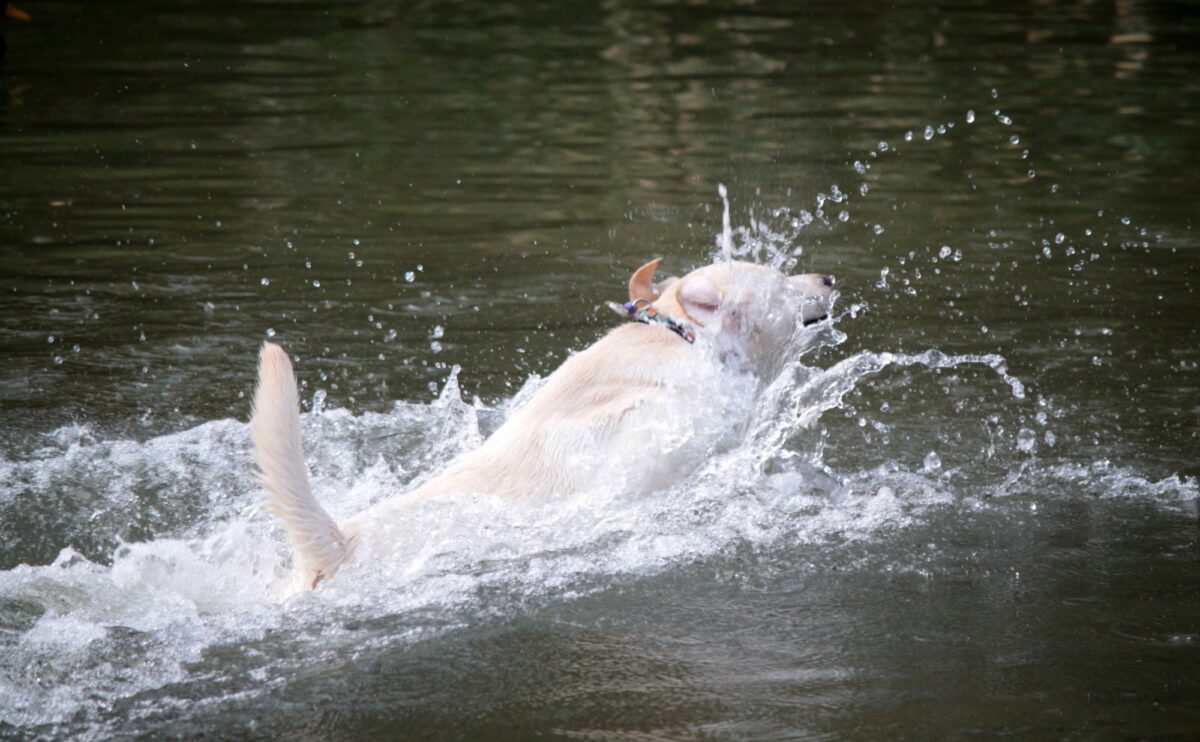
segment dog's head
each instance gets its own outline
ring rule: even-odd
[[[772,268],[740,261],[722,262],[698,269],[681,278],[671,277],[655,284],[652,278],[661,259],[655,259],[636,270],[629,282],[630,301],[639,306],[650,305],[663,315],[692,326],[722,349],[732,345],[742,350],[753,363],[776,355],[792,341],[798,327],[826,319],[836,295],[833,276],[818,274],[786,275]]]

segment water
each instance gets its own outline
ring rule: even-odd
[[[115,735],[495,737],[637,735],[680,737],[1194,736],[1200,725],[1200,593],[1196,593],[1200,334],[1195,230],[1198,18],[1169,3],[1072,6],[695,4],[393,6],[252,3],[133,3],[95,13],[70,3],[30,5],[32,25],[4,24],[8,50],[0,78],[0,736],[99,737]],[[287,549],[252,480],[246,424],[257,343],[269,335],[298,359],[310,467],[318,496],[339,518],[412,485],[483,437],[571,352],[603,335],[630,270],[658,254],[675,275],[724,255],[837,274],[841,293],[834,318],[759,396],[739,441],[677,486],[648,499],[610,490],[541,507],[427,506],[399,525],[398,552],[376,569],[349,570],[314,593],[285,599]]]

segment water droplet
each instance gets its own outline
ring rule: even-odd
[[[270,280],[268,278],[264,277],[262,278],[261,278],[260,282],[262,286],[267,286],[270,284]]]
[[[314,279],[312,282],[312,286],[316,288],[320,288],[321,287],[321,283],[319,279]]]
[[[56,339],[54,335],[49,335],[47,339],[49,344],[53,344],[54,343]]]
[[[430,350],[434,353],[438,353],[442,351],[443,347],[441,343],[437,341],[430,342]]]
[[[883,234],[884,230],[883,226],[879,224],[874,224],[873,231],[875,235],[879,235]]]
[[[266,335],[269,337],[273,337],[276,335],[276,331],[272,328],[268,328],[266,331]]]
[[[1021,428],[1017,435],[1017,449],[1023,453],[1031,454],[1036,450],[1037,440],[1036,432],[1028,428]]]
[[[942,465],[941,459],[936,452],[931,451],[924,457],[923,467],[925,472],[932,472],[941,469]]]
[[[444,328],[440,325],[436,325],[433,329],[430,336],[434,339],[441,339],[444,335]]]
[[[915,136],[911,130],[904,133],[904,140],[907,142],[911,142]]]
[[[947,245],[943,245],[940,249],[938,254],[939,258],[945,259],[951,255],[952,251],[951,247]]]
[[[1009,140],[1011,145],[1018,145],[1020,142],[1020,137],[1017,135],[1012,135]]]
[[[973,124],[975,120],[975,114],[974,110],[968,110],[965,119],[968,124]]]
[[[853,162],[853,166],[856,172],[861,175],[866,173],[868,167],[862,162],[857,160]]]
[[[53,363],[56,365],[62,365],[63,361],[63,357],[58,355],[56,355],[53,359]]]
[[[327,395],[326,391],[322,389],[318,389],[313,393],[311,404],[312,413],[315,415],[322,415]]]
[[[407,283],[411,283],[415,281],[415,273],[412,271],[408,271],[404,273],[404,278]]]
[[[935,133],[935,132],[932,126],[926,126],[923,133],[924,139],[928,141],[932,139]]]
[[[844,210],[839,212],[837,217],[840,222],[847,222],[849,219],[849,213]]]

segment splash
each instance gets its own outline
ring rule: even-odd
[[[306,672],[353,646],[387,647],[450,631],[476,619],[604,590],[627,576],[642,577],[738,549],[767,551],[801,543],[824,547],[883,540],[943,509],[980,508],[1014,495],[1099,489],[1109,496],[1174,504],[1193,502],[1200,494],[1196,481],[1178,476],[1156,481],[1109,463],[1042,460],[1018,439],[1007,450],[1013,474],[996,478],[982,468],[948,466],[932,451],[911,467],[896,461],[833,465],[824,454],[830,414],[846,411],[856,390],[897,395],[878,381],[892,368],[932,374],[950,369],[982,369],[983,380],[945,382],[989,385],[1014,417],[1027,402],[1025,384],[1009,372],[1004,357],[992,354],[845,352],[837,318],[797,331],[775,378],[701,395],[690,411],[698,427],[719,427],[725,434],[707,446],[701,467],[649,498],[600,483],[580,496],[540,505],[517,505],[488,498],[424,503],[388,524],[389,542],[372,544],[318,591],[289,597],[288,549],[274,520],[263,512],[251,471],[247,424],[225,419],[145,441],[103,440],[86,424],[55,430],[24,459],[0,462],[0,518],[9,566],[0,577],[0,724],[70,736],[104,736],[119,730],[123,721],[176,703],[252,696],[273,679]],[[314,494],[338,521],[411,489],[481,441],[538,390],[544,381],[533,375],[515,395],[494,408],[463,401],[454,367],[437,399],[429,404],[395,403],[389,412],[355,414],[330,406],[320,391],[302,423]],[[796,237],[813,217],[801,215],[779,229],[752,218],[750,228],[731,229],[728,193],[721,185],[724,210],[719,259],[743,257],[782,267],[801,254]],[[62,548],[45,557],[15,524]],[[645,431],[647,440],[667,441],[675,430]],[[681,433],[680,446],[703,436]]]
[[[823,368],[811,364],[811,351],[832,350],[844,337],[828,324],[805,328],[782,372],[762,390],[737,441],[685,480],[652,498],[633,497],[611,488],[543,506],[516,506],[486,499],[419,506],[394,525],[395,547],[364,556],[319,591],[283,600],[289,575],[280,529],[256,507],[260,496],[249,476],[247,425],[227,419],[143,442],[96,440],[86,428],[63,429],[27,461],[1,463],[10,483],[0,496],[6,510],[14,512],[23,500],[75,489],[89,479],[99,519],[86,510],[57,536],[72,540],[95,520],[118,545],[106,552],[104,537],[89,542],[88,555],[68,546],[50,564],[0,570],[0,615],[5,659],[0,677],[0,721],[22,728],[77,723],[98,734],[114,705],[193,682],[193,667],[218,646],[242,658],[223,669],[232,685],[251,648],[271,635],[304,661],[322,661],[327,639],[314,646],[311,637],[343,633],[344,615],[360,621],[399,616],[407,629],[382,628],[368,638],[387,645],[450,629],[480,612],[515,611],[530,601],[568,598],[603,588],[621,575],[644,575],[716,554],[740,544],[768,550],[775,544],[847,542],[874,538],[918,522],[930,508],[958,506],[961,496],[940,465],[907,469],[894,463],[863,470],[833,470],[823,461],[817,435],[827,412],[843,408],[846,396],[892,367],[942,369],[975,366],[990,370],[1015,405],[1023,402],[1024,388],[996,355],[948,355],[934,349],[912,354],[860,351]],[[453,372],[438,399],[428,405],[397,403],[389,412],[352,415],[343,409],[320,409],[302,417],[316,495],[340,519],[406,489],[482,439],[481,427],[492,427],[530,396],[542,381],[534,377],[507,403],[495,409],[462,401]],[[1178,477],[1158,482],[1138,478],[1116,467],[1083,467],[1050,462],[1019,479],[993,483],[994,492],[1099,478],[1123,495],[1178,500],[1197,497],[1196,482]],[[139,542],[123,543],[114,522],[148,512],[161,513],[147,523],[161,532]],[[698,412],[724,420],[730,411],[716,404]],[[178,503],[186,513],[164,516],[166,503]]]
[[[722,222],[723,226],[721,236],[721,253],[723,262],[729,262],[733,260],[734,253],[733,236],[731,224],[730,204],[726,187],[722,182],[718,186],[718,193],[723,202],[723,213]]]

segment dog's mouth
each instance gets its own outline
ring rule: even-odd
[[[817,323],[829,320],[831,307],[837,294],[833,294],[823,297],[814,297],[807,300],[802,306],[800,313],[800,318],[803,326],[807,327]]]
[[[807,327],[830,319],[830,312],[838,296],[838,291],[828,290],[822,295],[811,295],[804,297],[800,309],[800,317],[803,327]],[[827,276],[828,285],[832,285],[832,278]]]

